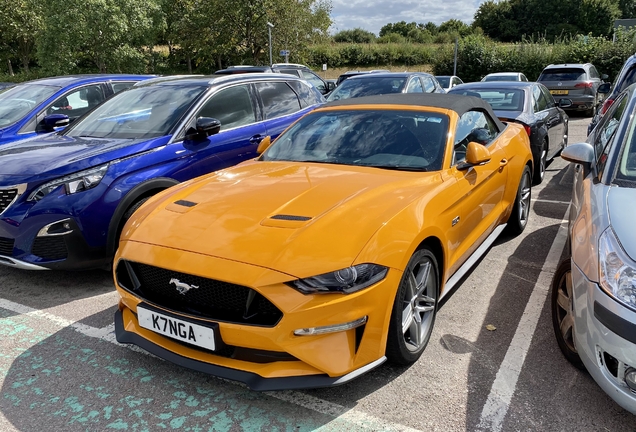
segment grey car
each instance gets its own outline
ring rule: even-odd
[[[553,279],[551,300],[553,325],[558,344],[566,358],[576,366],[585,368],[604,391],[620,405],[636,415],[636,227],[634,223],[634,204],[636,200],[636,121],[632,118],[636,108],[635,86],[630,86],[625,92],[621,93],[585,143],[573,144],[563,149],[562,158],[574,163],[574,185],[569,220],[569,234],[571,257],[560,264]]]
[[[397,93],[446,93],[433,75],[427,73],[417,72],[395,72],[379,73],[380,72],[354,76],[344,81],[327,97],[327,101],[332,101],[357,97],[379,95]]]
[[[608,76],[604,74],[600,75],[595,66],[589,63],[584,64],[551,64],[544,69],[537,80],[548,88],[557,102],[562,98],[567,98],[572,100],[572,105],[569,110],[585,111],[585,114],[592,117],[596,112],[597,107],[602,99],[601,95],[596,92],[598,88]]]

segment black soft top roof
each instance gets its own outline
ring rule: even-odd
[[[402,105],[435,107],[454,111],[460,116],[471,110],[477,110],[487,112],[490,117],[500,131],[504,129],[504,125],[497,117],[494,113],[490,104],[478,97],[451,94],[431,93],[403,94],[390,94],[344,99],[327,103],[322,107],[365,105]]]

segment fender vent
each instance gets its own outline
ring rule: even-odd
[[[278,214],[280,215],[275,215],[270,218],[271,219],[279,220],[296,221],[307,221],[313,219],[310,217],[304,216],[290,215]]]
[[[179,200],[174,202],[174,204],[175,204],[186,207],[193,207],[197,205],[198,203],[186,200]]]

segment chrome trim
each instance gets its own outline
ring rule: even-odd
[[[357,328],[366,324],[368,316],[363,317],[349,322],[339,324],[335,324],[326,326],[314,327],[303,328],[294,330],[294,336],[307,336],[320,335],[346,331]]]
[[[385,362],[387,359],[385,355],[377,360],[372,362],[341,377],[332,383],[332,385],[337,385],[345,383],[371,370]]]
[[[17,189],[16,195],[12,201],[5,207],[5,209],[0,212],[0,216],[1,215],[8,209],[23,195],[27,188],[27,183],[17,185],[4,187],[0,187],[0,190],[4,190]]]
[[[446,282],[444,291],[441,295],[438,301],[441,301],[454,287],[461,279],[476,263],[488,250],[489,248],[505,228],[507,224],[502,224],[497,227],[475,251],[468,259]]]
[[[17,268],[25,270],[49,270],[51,269],[34,264],[19,260],[15,259],[11,257],[0,255],[0,265],[4,265],[10,267]]]
[[[69,234],[73,232],[73,229],[69,229],[69,230],[65,232],[55,233],[48,233],[48,229],[53,225],[71,220],[70,218],[66,218],[46,225],[38,231],[36,237],[55,236],[59,236]]]

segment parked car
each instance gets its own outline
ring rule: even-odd
[[[550,91],[557,102],[562,98],[567,98],[572,100],[572,106],[567,109],[581,111],[585,111],[586,115],[593,117],[596,111],[598,105],[602,98],[597,92],[598,88],[608,76],[604,74],[600,75],[594,65],[587,63],[585,64],[551,64],[544,69],[537,80],[546,86]]]
[[[530,202],[532,157],[523,127],[499,122],[489,105],[479,98],[436,94],[402,94],[344,100],[325,105],[300,119],[286,131],[256,159],[178,186],[153,197],[134,214],[124,229],[115,261],[115,282],[122,302],[114,317],[117,341],[135,344],[160,357],[189,368],[245,383],[254,390],[267,390],[330,386],[344,383],[388,360],[401,365],[416,362],[429,342],[439,301],[448,294],[506,227],[515,235],[526,227]]]
[[[458,85],[463,84],[463,81],[458,77],[453,75],[451,76],[442,76],[436,75],[435,77],[438,82],[442,88],[444,88],[447,92],[449,91],[454,87]]]
[[[636,83],[636,55],[631,55],[625,62],[621,70],[613,83],[606,83],[600,84],[597,90],[597,93],[603,95],[604,101],[593,117],[592,120],[588,126],[588,136],[600,119],[616,99],[619,94],[629,86],[634,83]]]
[[[46,133],[54,131],[76,119],[96,106],[115,93],[133,86],[137,82],[153,77],[152,75],[76,75],[35,80],[18,84],[0,93],[0,144],[29,138],[41,133]]]
[[[111,262],[123,224],[142,203],[155,193],[184,181],[256,156],[256,148],[264,136],[275,137],[300,116],[322,103],[324,99],[316,89],[297,77],[278,74],[244,74],[240,76],[220,77],[158,78],[139,84],[114,96],[60,133],[0,147],[0,263],[24,269],[61,269],[70,270],[105,267]]]
[[[397,93],[445,93],[445,91],[439,84],[432,75],[426,73],[414,72],[390,72],[388,73],[378,73],[358,75],[350,78],[343,82],[327,97],[327,101],[338,101],[336,100],[367,96]]]
[[[585,143],[567,146],[561,157],[575,164],[573,193],[569,219],[569,241],[572,253],[557,269],[553,282],[551,300],[553,325],[558,345],[567,359],[578,367],[584,367],[607,394],[626,410],[636,415],[636,230],[633,224],[636,193],[636,125],[632,118],[636,105],[636,86],[632,85],[618,96]]]
[[[533,179],[534,184],[540,184],[543,180],[547,163],[560,153],[567,144],[568,136],[568,123],[569,119],[563,108],[570,107],[571,101],[562,97],[557,105],[545,86],[539,83],[529,82],[477,82],[460,85],[453,88],[450,93],[476,96],[480,97],[489,103],[500,120],[507,122],[515,122],[521,124],[528,134],[535,164],[534,168]]]
[[[5,82],[0,82],[0,90],[2,90],[11,87],[15,85],[15,83]]]
[[[353,71],[348,71],[340,75],[339,76],[336,82],[336,86],[340,84],[345,80],[353,76],[361,75],[365,74],[383,72],[390,72],[390,70],[383,69],[380,69],[376,70],[363,71],[357,70]]]
[[[305,65],[289,63],[276,63],[271,66],[249,66],[245,65],[231,66],[226,69],[218,70],[213,74],[218,75],[231,75],[245,73],[283,73],[297,76],[306,80],[316,87],[324,96],[335,88],[335,84],[327,82]]]
[[[499,72],[493,73],[488,74],[482,78],[481,82],[502,81],[511,81],[524,82],[528,82],[527,77],[523,73],[517,72]]]

